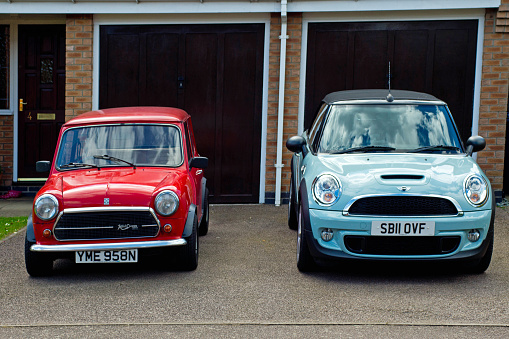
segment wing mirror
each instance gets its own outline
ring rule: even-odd
[[[472,155],[472,153],[477,152],[478,152],[484,149],[486,145],[486,142],[484,138],[480,136],[471,136],[467,141],[466,143],[467,147],[467,152],[466,150],[467,155]]]
[[[307,152],[306,151],[306,139],[301,136],[292,136],[287,140],[286,145],[287,149],[294,153],[303,152],[304,156]]]
[[[36,172],[41,173],[49,172],[51,168],[51,164],[50,161],[37,161],[36,164]]]
[[[208,158],[204,157],[195,157],[191,159],[189,166],[191,168],[196,168],[203,169],[207,168],[208,164]]]

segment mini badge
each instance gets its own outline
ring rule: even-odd
[[[104,205],[106,206],[110,204],[109,198],[104,198]]]
[[[412,187],[400,186],[402,187],[397,187],[397,189],[403,192],[409,191],[411,188]]]

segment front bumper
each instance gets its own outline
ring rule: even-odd
[[[165,247],[179,246],[186,245],[187,241],[181,238],[181,239],[162,241],[141,241],[133,242],[111,243],[80,244],[52,245],[41,245],[35,244],[31,246],[30,250],[36,252],[46,252],[50,253],[63,252],[86,251],[115,250],[142,249],[147,249]]]
[[[462,216],[444,217],[380,217],[376,216],[368,217],[345,216],[339,211],[331,211],[310,209],[308,215],[304,217],[305,223],[305,234],[312,256],[318,259],[354,259],[377,260],[440,260],[473,259],[483,256],[489,244],[486,238],[491,224],[492,210],[465,212]],[[381,221],[393,221],[397,219],[403,221],[408,220],[435,221],[435,236],[426,238],[457,238],[457,247],[446,253],[428,253],[422,254],[406,253],[390,254],[390,250],[385,253],[365,253],[361,250],[354,252],[345,244],[345,239],[356,237],[360,239],[376,238],[379,244],[384,244],[384,237],[393,247],[395,236],[385,237],[371,236],[371,222],[376,220]],[[470,242],[467,238],[468,230],[476,229],[480,231],[481,235],[480,239],[475,242]],[[333,239],[327,242],[321,239],[321,231],[326,228],[332,229],[334,234]],[[405,238],[412,242],[416,237],[398,236],[399,240],[405,241]]]

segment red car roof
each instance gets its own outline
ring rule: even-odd
[[[70,120],[63,126],[69,126],[93,124],[114,123],[124,123],[128,122],[139,123],[169,123],[182,122],[188,119],[189,115],[183,110],[177,108],[159,107],[124,107],[122,108],[116,108],[106,109],[84,113]]]

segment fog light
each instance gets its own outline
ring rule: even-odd
[[[327,242],[332,240],[333,238],[333,230],[328,228],[323,230],[322,229],[321,236],[322,240],[326,241]]]
[[[470,230],[467,237],[469,241],[474,242],[476,242],[480,237],[480,232],[476,229],[472,230]]]
[[[52,233],[53,232],[49,229],[45,229],[42,234],[43,234],[44,237],[49,238],[51,237]]]
[[[164,232],[169,233],[172,231],[172,226],[169,224],[165,224],[163,228]]]

